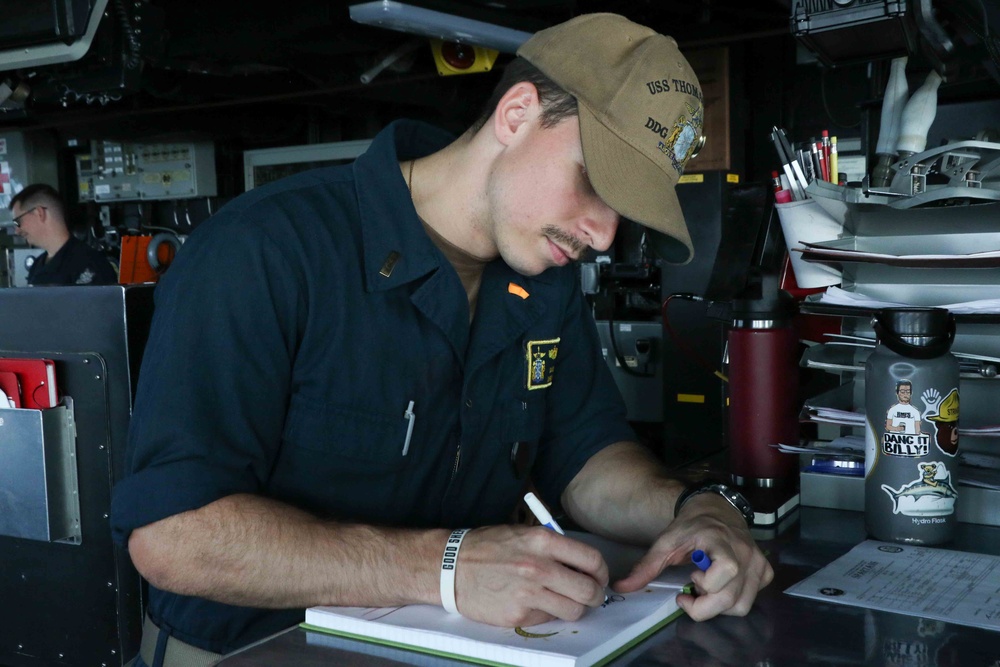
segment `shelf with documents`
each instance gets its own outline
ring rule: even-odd
[[[865,197],[861,190],[823,184],[810,186],[808,193],[843,226],[840,237],[819,243],[820,253],[808,247],[802,259],[834,266],[842,272],[842,290],[867,297],[868,303],[881,302],[938,308],[973,301],[1000,300],[1000,202],[989,201],[964,205],[908,208],[895,197]],[[986,428],[1000,423],[996,406],[1000,404],[1000,384],[990,368],[973,369],[968,363],[960,378],[962,451],[989,454],[1000,454],[1000,435],[994,435]],[[822,429],[857,434],[863,433],[864,363],[871,350],[866,345],[848,346],[826,343],[807,349],[801,364],[840,375],[843,385],[829,394],[842,403],[835,407],[860,416],[851,423],[825,424]],[[864,479],[802,472],[800,482],[803,504],[856,510],[863,501]],[[956,317],[957,333],[951,352],[1000,359],[1000,312],[977,312]],[[877,306],[853,307],[806,303],[804,312],[842,316],[842,335],[874,341],[870,318]],[[1000,491],[962,488],[968,503],[958,516],[960,521],[1000,525],[1000,512],[990,509],[1000,504]],[[829,396],[811,398],[811,402],[829,400]],[[996,250],[997,258],[981,254]]]
[[[822,474],[803,471],[800,476],[800,496],[801,504],[807,506],[860,511],[864,511],[865,486],[863,477]],[[963,485],[960,481],[958,487],[961,500],[956,507],[959,522],[985,525],[1000,526],[1000,490]]]

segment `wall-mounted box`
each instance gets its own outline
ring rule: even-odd
[[[77,182],[80,201],[110,202],[172,200],[214,196],[218,194],[214,150],[212,142],[186,142],[138,144],[107,141],[92,142],[90,154],[77,156]]]
[[[244,152],[245,187],[247,191],[265,184],[309,169],[349,163],[366,151],[371,143],[371,139],[357,140],[250,150]]]
[[[27,409],[0,409],[0,535],[50,542],[66,542],[79,544],[81,540],[81,526],[75,441],[76,435],[71,399],[66,398],[66,404],[45,410]]]
[[[664,418],[662,363],[660,357],[662,346],[663,327],[659,321],[649,322],[640,321],[614,322],[598,320],[597,325],[602,347],[602,353],[627,407],[627,417],[630,421],[651,422],[662,422]],[[627,369],[622,368],[623,361]]]
[[[803,44],[813,52],[829,67],[903,55],[912,50],[916,39],[911,26],[906,20],[908,6],[906,0],[794,0],[790,22],[791,33]]]
[[[45,250],[41,248],[29,247],[4,248],[5,264],[4,280],[0,281],[0,287],[28,287],[27,276],[31,266],[34,262]]]

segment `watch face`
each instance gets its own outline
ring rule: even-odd
[[[708,481],[690,488],[679,496],[675,510],[675,516],[688,499],[703,493],[715,493],[720,495],[728,501],[736,510],[740,512],[749,526],[754,524],[754,512],[748,500],[737,490],[723,483]]]
[[[715,490],[721,494],[742,514],[749,525],[753,525],[754,515],[753,510],[748,500],[737,490],[722,483],[715,485]]]

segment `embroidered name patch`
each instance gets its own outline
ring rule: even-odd
[[[529,341],[527,345],[527,389],[532,390],[544,388],[551,386],[553,382],[555,361],[558,353],[558,345],[561,339],[557,338],[549,340]]]

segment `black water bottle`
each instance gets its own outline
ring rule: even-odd
[[[939,308],[891,308],[877,311],[873,319],[877,346],[866,362],[865,378],[866,430],[865,522],[868,533],[876,539],[926,545],[938,544],[952,540],[956,523],[959,396],[959,367],[956,359],[949,351],[955,335],[955,318],[948,310]]]

